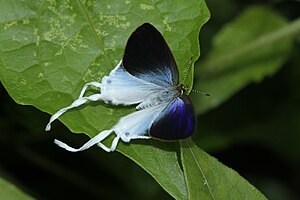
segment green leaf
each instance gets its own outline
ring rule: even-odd
[[[259,191],[248,182],[239,175],[238,173],[222,164],[217,160],[206,153],[199,148],[197,146],[193,141],[189,139],[181,142],[181,152],[182,162],[184,170],[188,193],[188,199],[192,200],[201,198],[202,200],[209,199],[257,199],[255,200],[267,199]]]
[[[0,80],[13,99],[20,104],[32,105],[43,111],[53,114],[59,109],[68,105],[76,99],[85,83],[93,81],[99,81],[113,69],[122,56],[127,39],[134,30],[144,22],[149,22],[156,26],[162,33],[173,52],[179,68],[181,80],[191,57],[195,60],[200,55],[198,38],[200,27],[209,19],[209,12],[203,0],[188,0],[183,3],[178,0],[150,1],[112,0],[90,1],[44,1],[28,0],[22,1],[14,0],[12,1],[2,1],[0,7]],[[176,154],[176,148],[174,144],[150,141],[136,141],[129,145],[120,143],[118,150],[135,161],[154,177],[162,187],[170,193],[175,199],[185,199],[187,194],[182,170],[180,168]],[[84,133],[91,137],[103,130],[111,128],[121,117],[133,111],[133,108],[119,107],[106,105],[102,102],[94,102],[70,111],[59,119],[72,131],[76,133]],[[186,80],[188,85],[192,85],[193,74],[191,72]]]
[[[27,200],[34,199],[32,198],[19,189],[14,185],[12,184],[0,177],[0,199],[11,200]]]
[[[214,37],[211,51],[205,61],[197,63],[198,70],[195,74],[198,78],[194,88],[200,88],[211,94],[211,98],[204,98],[199,95],[192,95],[197,104],[196,108],[198,113],[204,112],[219,105],[243,87],[252,82],[259,82],[264,78],[272,75],[282,66],[289,54],[292,46],[291,45],[295,35],[300,32],[300,25],[299,20],[288,24],[284,18],[273,11],[263,7],[254,6],[247,9],[232,22],[227,25]]]
[[[130,144],[130,148],[128,148],[128,145],[120,144],[118,150],[133,160],[152,176],[153,176],[160,185],[176,199],[186,199],[187,197],[186,186],[183,173],[178,163],[178,159],[175,151],[178,147],[174,144],[150,140],[147,144],[147,146],[145,142],[138,143],[134,141],[133,144],[135,145]]]

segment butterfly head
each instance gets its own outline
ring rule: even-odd
[[[176,87],[178,88],[176,88],[180,95],[181,95],[185,94],[188,89],[189,88],[185,85],[181,84]]]

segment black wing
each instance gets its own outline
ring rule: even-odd
[[[178,85],[178,71],[176,63],[171,51],[163,37],[159,31],[152,25],[147,22],[136,29],[131,35],[128,40],[125,50],[122,63],[124,67],[129,73],[138,78],[142,79],[146,81],[160,85]]]
[[[162,112],[154,121],[150,129],[150,135],[155,138],[165,140],[175,140],[187,138],[193,134],[196,124],[196,120],[194,108],[191,101],[188,96],[184,95],[177,98],[165,108]]]

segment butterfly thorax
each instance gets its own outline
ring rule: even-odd
[[[146,108],[173,101],[176,97],[180,96],[183,91],[183,89],[178,89],[179,86],[176,87],[172,86],[162,87],[159,91],[155,91],[150,95],[135,108],[138,110],[144,109]]]

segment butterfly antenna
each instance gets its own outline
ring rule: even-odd
[[[191,90],[194,92],[199,93],[206,96],[210,96],[210,94],[206,93],[205,92],[193,89]]]
[[[183,83],[185,83],[189,70],[191,67],[193,59],[193,57],[191,57],[189,63],[188,68],[186,68],[184,75]]]
[[[189,62],[189,66],[188,67],[185,71],[183,83],[185,83],[189,70],[190,69],[192,65],[193,57],[191,57]],[[206,96],[210,96],[210,94],[206,93],[205,92],[193,89],[191,91],[198,93],[199,93]]]

